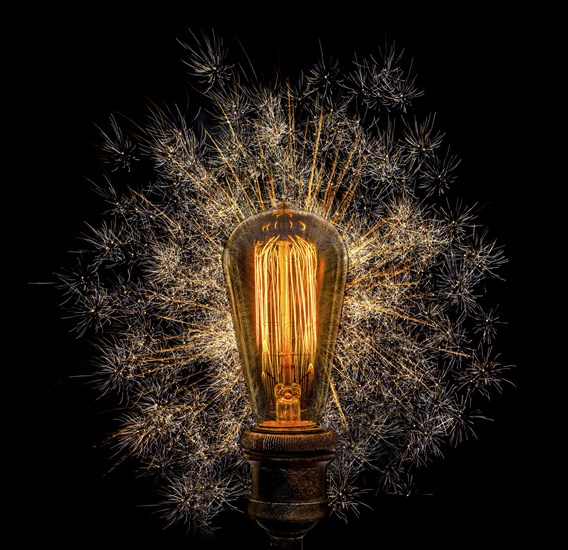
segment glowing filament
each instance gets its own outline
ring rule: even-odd
[[[311,396],[314,375],[313,370],[317,340],[316,328],[317,324],[317,257],[315,245],[299,236],[289,236],[285,239],[274,237],[267,241],[255,243],[254,259],[256,336],[257,350],[261,354],[262,380],[268,396],[273,396],[277,422],[299,422],[301,418],[301,401]]]

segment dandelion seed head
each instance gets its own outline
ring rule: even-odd
[[[267,85],[250,76],[242,65],[229,63],[223,40],[213,34],[182,43],[189,72],[201,88],[204,107],[196,117],[177,108],[150,105],[146,120],[130,135],[113,116],[102,138],[114,172],[127,171],[134,177],[141,158],[153,166],[151,181],[142,189],[118,190],[106,175],[97,188],[109,207],[99,227],[89,227],[77,263],[59,277],[64,302],[80,336],[97,338],[96,375],[100,392],[118,398],[125,413],[113,442],[119,455],[136,457],[143,472],[157,476],[166,523],[181,522],[200,532],[212,531],[217,514],[234,508],[239,498],[248,494],[248,471],[239,449],[240,432],[253,424],[237,348],[221,264],[222,247],[235,226],[249,216],[272,207],[282,199],[331,220],[344,239],[349,257],[349,270],[334,363],[331,396],[321,422],[338,434],[337,458],[328,468],[330,511],[344,520],[357,515],[371,492],[407,494],[415,490],[413,472],[442,456],[446,447],[473,435],[475,400],[501,391],[506,370],[492,350],[498,324],[496,309],[487,304],[486,281],[499,279],[499,271],[506,259],[501,248],[477,225],[473,208],[451,203],[445,194],[456,179],[457,157],[450,153],[432,115],[421,119],[412,115],[412,105],[424,95],[401,51],[393,47],[345,66],[323,57],[293,82],[283,80]]]

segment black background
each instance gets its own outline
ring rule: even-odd
[[[170,529],[143,504],[153,500],[152,488],[128,464],[109,473],[112,458],[102,442],[113,428],[112,407],[84,382],[92,348],[69,332],[71,325],[62,319],[59,293],[49,283],[70,260],[86,221],[97,224],[100,206],[87,180],[97,173],[97,124],[105,124],[113,111],[139,117],[148,101],[187,104],[187,80],[178,39],[189,40],[189,32],[213,28],[231,44],[238,38],[257,70],[269,73],[276,67],[292,74],[316,61],[321,43],[326,54],[351,60],[354,52],[365,56],[392,41],[414,60],[414,70],[427,94],[420,101],[437,113],[437,124],[461,159],[457,187],[466,202],[480,205],[480,220],[505,248],[508,259],[497,299],[507,323],[498,343],[502,363],[515,365],[501,395],[494,395],[483,411],[494,420],[479,425],[478,438],[451,450],[422,474],[427,495],[408,497],[377,497],[374,508],[346,525],[329,518],[306,535],[305,548],[380,548],[387,544],[425,543],[451,548],[478,542],[540,541],[538,547],[558,528],[550,495],[558,493],[566,467],[560,447],[564,432],[553,429],[562,403],[564,274],[563,181],[554,171],[563,158],[553,152],[565,100],[559,82],[557,14],[542,6],[538,12],[498,12],[477,4],[474,10],[369,7],[353,2],[340,8],[281,5],[261,11],[241,5],[234,8],[156,5],[123,9],[71,5],[70,9],[19,9],[3,19],[2,275],[4,326],[3,333],[1,450],[3,486],[2,537],[14,536],[11,549],[37,542],[80,548],[87,542],[115,548],[206,548],[206,543],[178,526]],[[259,543],[260,532],[243,513],[223,516],[215,547]]]

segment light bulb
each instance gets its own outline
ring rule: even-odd
[[[284,200],[276,208],[251,216],[238,225],[231,235],[225,247],[223,260],[232,309],[232,317],[254,415],[259,425],[268,428],[304,428],[316,425],[323,411],[329,390],[333,356],[342,306],[347,266],[346,248],[337,230],[328,220],[315,214],[295,208]]]
[[[274,537],[301,538],[307,529],[324,516],[327,505],[325,490],[325,466],[334,458],[335,434],[319,425],[330,390],[332,364],[343,302],[348,260],[347,252],[341,236],[333,224],[321,216],[295,207],[284,200],[273,209],[256,214],[242,221],[231,234],[224,249],[223,265],[230,297],[233,321],[242,364],[256,425],[243,433],[241,439],[246,458],[253,467],[252,497],[249,501],[249,513]]]

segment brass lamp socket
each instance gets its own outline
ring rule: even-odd
[[[248,504],[248,514],[268,533],[271,543],[270,548],[302,548],[302,538],[320,520],[327,516],[328,511],[326,467],[334,459],[337,440],[336,433],[314,424],[308,427],[291,429],[265,428],[259,425],[244,431],[241,436],[241,444],[244,457],[252,467],[252,481],[251,494]],[[298,541],[296,545],[290,544],[292,540]]]

